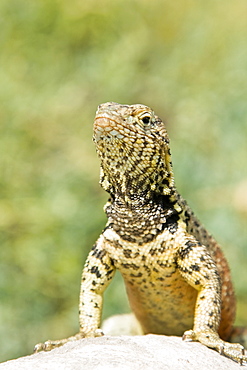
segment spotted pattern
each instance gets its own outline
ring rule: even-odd
[[[99,106],[95,117],[93,138],[101,164],[100,183],[109,194],[109,199],[104,208],[108,221],[106,226],[87,259],[82,276],[80,300],[80,332],[82,336],[96,336],[100,325],[103,293],[113,277],[116,269],[120,271],[124,279],[131,307],[142,327],[144,333],[151,333],[171,335],[182,335],[186,338],[197,340],[240,362],[247,360],[242,355],[242,347],[224,342],[230,338],[235,314],[235,298],[228,265],[221,248],[196,218],[189,207],[176,190],[172,166],[168,135],[164,124],[149,107],[140,104],[127,106],[114,103],[106,103]],[[65,342],[55,341],[52,348]],[[50,349],[51,341],[46,348]]]

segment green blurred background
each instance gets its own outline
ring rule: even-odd
[[[102,207],[108,197],[98,184],[99,163],[91,140],[93,119],[97,105],[107,101],[116,101],[122,103],[142,103],[150,106],[166,121],[171,140],[173,159],[177,186],[202,221],[222,245],[230,263],[239,302],[237,323],[247,325],[247,170],[246,166],[247,150],[247,49],[246,45],[247,25],[247,0],[228,1],[214,0],[204,1],[114,0],[1,0],[0,5],[0,200],[0,361],[31,353],[36,342],[65,337],[78,331],[78,299],[82,266],[88,252],[103,228],[106,220]],[[117,276],[105,295],[104,316],[129,310],[121,278]]]

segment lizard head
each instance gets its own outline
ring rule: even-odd
[[[130,105],[123,105],[111,102],[100,105],[97,110],[94,125],[94,133],[93,140],[95,143],[97,152],[101,161],[101,176],[100,183],[107,192],[134,196],[141,193],[146,196],[156,193],[169,195],[174,185],[172,166],[169,145],[169,140],[165,126],[161,119],[159,119],[149,107],[140,104]]]

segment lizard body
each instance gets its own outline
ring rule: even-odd
[[[77,335],[60,341],[48,341],[35,347],[36,351],[49,350],[70,340],[101,335],[100,326],[103,293],[113,277],[116,269],[120,271],[124,279],[131,308],[141,325],[144,333],[150,333],[170,335],[184,335],[185,339],[196,340],[241,363],[247,360],[242,345],[225,342],[230,339],[235,315],[236,303],[228,265],[220,246],[199,222],[187,204],[177,191],[174,182],[168,135],[164,124],[149,107],[139,104],[127,106],[114,103],[106,103],[98,106],[94,126],[94,140],[101,163],[100,184],[111,195],[104,208],[108,219],[107,225],[87,258],[82,276],[79,311],[80,331]]]

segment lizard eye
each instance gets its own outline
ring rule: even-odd
[[[145,124],[149,124],[150,122],[150,117],[146,116],[142,118],[142,122]]]
[[[145,125],[149,125],[151,121],[151,116],[149,114],[145,113],[144,115],[140,117],[140,119],[143,123]]]

